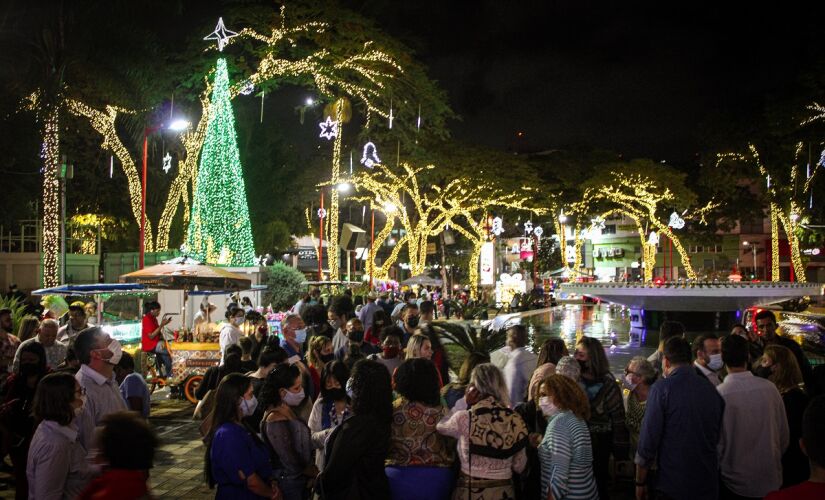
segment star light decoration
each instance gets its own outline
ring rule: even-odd
[[[368,168],[374,168],[374,166],[381,163],[381,161],[377,155],[377,149],[373,142],[367,142],[363,148],[362,157],[360,161],[361,164]]]
[[[321,132],[319,137],[331,140],[338,135],[338,121],[333,121],[331,116],[327,116],[326,121],[319,123],[319,127],[321,128]]]
[[[214,31],[205,37],[204,40],[217,40],[218,51],[222,52],[229,39],[238,36],[238,33],[226,29],[222,17],[219,17],[219,20]]]
[[[163,167],[164,172],[168,174],[168,173],[171,168],[171,163],[172,159],[171,155],[167,152],[165,156],[163,158]]]

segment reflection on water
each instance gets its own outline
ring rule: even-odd
[[[565,341],[572,355],[577,341],[582,335],[597,338],[604,345],[613,374],[619,377],[623,375],[624,367],[631,358],[639,355],[648,357],[656,348],[644,346],[644,332],[630,327],[629,310],[616,305],[598,304],[582,304],[580,305],[563,305],[555,307],[548,311],[524,317],[520,321],[527,326],[533,351],[537,353],[543,343],[550,337],[560,337]]]

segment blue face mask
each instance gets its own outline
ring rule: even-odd
[[[304,343],[306,340],[307,334],[307,330],[305,328],[301,329],[295,330],[295,338],[296,342],[300,343]]]

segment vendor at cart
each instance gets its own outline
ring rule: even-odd
[[[154,301],[150,301],[145,304],[144,308],[145,312],[142,322],[142,332],[141,347],[143,352],[154,352],[158,360],[162,363],[164,370],[161,376],[165,378],[171,377],[172,367],[172,361],[162,337],[162,329],[171,322],[171,317],[164,317],[159,324],[158,319],[161,309],[160,303]]]

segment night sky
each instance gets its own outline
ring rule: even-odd
[[[588,0],[532,2],[418,0],[414,2],[370,0],[344,2],[413,47],[436,80],[448,91],[452,107],[463,119],[451,126],[453,136],[467,142],[518,151],[535,151],[559,148],[582,147],[612,149],[628,157],[644,157],[684,164],[695,161],[695,154],[708,147],[707,133],[749,124],[761,115],[766,99],[791,87],[825,55],[822,2],[781,2],[777,5],[754,7],[743,2],[621,2]]]

